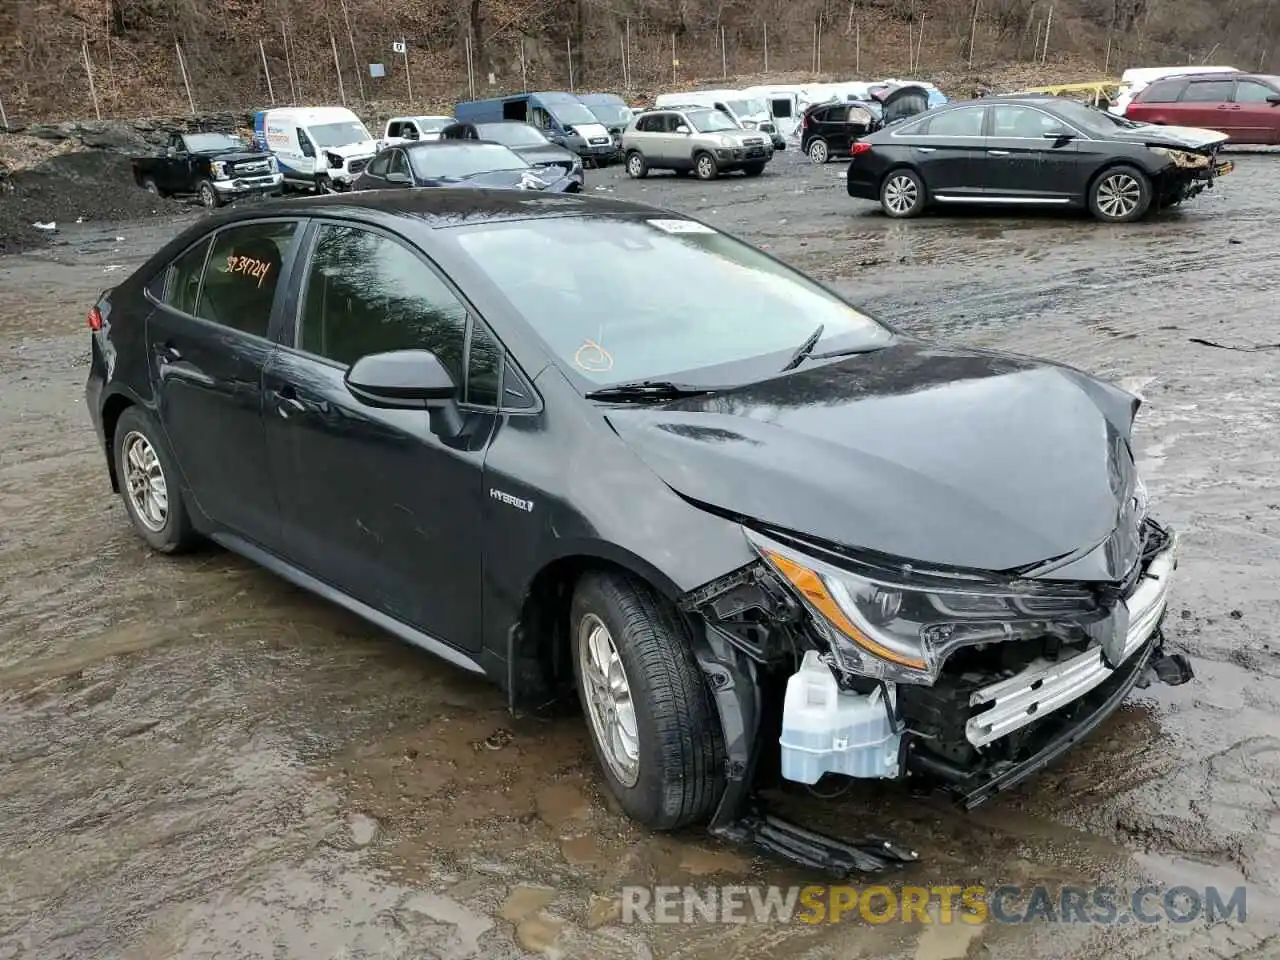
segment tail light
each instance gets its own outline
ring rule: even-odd
[[[851,156],[856,157],[870,151],[872,149],[872,145],[868,143],[860,141],[852,143]]]
[[[104,321],[103,317],[99,309],[96,305],[88,311],[87,317],[87,321],[89,329],[94,332],[100,331],[103,327]]]
[[[807,130],[809,118],[807,112],[802,115],[801,130]]]

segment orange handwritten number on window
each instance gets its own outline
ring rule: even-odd
[[[261,288],[270,271],[270,264],[250,257],[228,255],[226,269],[229,274],[239,274],[258,279],[258,287]]]

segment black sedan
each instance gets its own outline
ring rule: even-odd
[[[846,187],[851,197],[877,201],[890,217],[913,217],[930,205],[981,204],[1002,208],[1040,205],[1087,209],[1098,219],[1111,222],[1137,221],[1151,210],[1175,205],[1196,195],[1233,167],[1217,155],[1228,135],[1214,131],[1136,123],[1075,101],[1058,98],[988,98],[944,105],[859,139],[853,146]]]
[[[353,190],[374,190],[411,187],[456,187],[535,190],[550,192],[580,192],[582,185],[581,180],[568,175],[558,166],[538,168],[502,144],[479,141],[460,142],[440,140],[401,144],[384,149],[374,157],[353,185]]]
[[[1175,563],[1175,536],[1150,517],[1129,442],[1138,399],[1082,372],[1017,356],[932,346],[899,333],[764,252],[696,220],[617,200],[442,188],[281,201],[216,215],[190,227],[92,306],[87,403],[109,478],[139,536],[160,553],[179,553],[208,538],[505,690],[513,709],[580,700],[606,784],[629,815],[656,829],[709,821],[713,831],[818,865],[870,870],[913,855],[889,842],[842,843],[753,812],[761,752],[781,746],[782,776],[810,785],[823,776],[934,781],[971,806],[1031,775],[1108,717],[1136,683],[1189,680],[1186,660],[1163,654],[1161,626]]]
[[[444,128],[439,137],[443,140],[484,140],[504,145],[536,167],[546,170],[557,168],[565,175],[577,181],[580,187],[584,184],[584,171],[581,157],[573,151],[552,142],[539,130],[530,124],[520,121],[497,121],[486,123],[454,123]]]

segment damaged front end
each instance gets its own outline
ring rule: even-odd
[[[1220,157],[1217,145],[1207,152],[1181,149],[1165,146],[1147,145],[1152,152],[1168,159],[1169,163],[1155,179],[1159,203],[1162,207],[1173,206],[1197,196],[1207,189],[1212,189],[1217,178],[1231,172],[1235,168],[1233,163]]]
[[[858,779],[919,778],[941,786],[969,809],[1026,779],[1076,743],[1114,711],[1129,691],[1154,679],[1177,685],[1193,677],[1185,656],[1165,654],[1161,629],[1177,550],[1175,533],[1144,516],[1145,496],[1130,496],[1119,527],[1106,542],[1031,571],[1005,575],[931,569],[765,528],[742,528],[760,560],[688,595],[682,605],[704,621],[706,641],[697,652],[720,711],[729,759],[729,785],[711,828],[722,837],[755,843],[803,865],[844,873],[874,871],[916,855],[878,836],[846,844],[762,813],[754,796],[761,751],[779,743],[783,778],[810,785],[829,775]],[[782,697],[781,726],[763,721],[769,696]],[[1111,579],[1072,579],[1072,571],[1124,570]]]

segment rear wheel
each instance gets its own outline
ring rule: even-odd
[[[693,653],[689,626],[677,610],[638,579],[620,573],[588,573],[577,585],[571,607],[571,631],[575,676],[595,751],[609,788],[629,816],[651,829],[675,829],[708,818],[723,789],[723,741],[714,705]]]
[[[175,466],[152,420],[139,407],[129,407],[120,416],[114,428],[113,452],[121,495],[135,530],[153,549],[165,553],[178,553],[190,548],[198,540],[184,504]]]
[[[816,164],[825,164],[830,159],[829,148],[825,141],[819,138],[815,138],[809,145],[807,149],[807,153],[811,161]]]
[[[925,189],[922,181],[914,171],[904,168],[891,171],[886,177],[881,185],[880,200],[882,208],[888,216],[896,218],[907,218],[916,216],[923,210],[925,199]]]
[[[1149,178],[1140,170],[1133,166],[1123,165],[1104,170],[1091,186],[1089,196],[1089,209],[1095,217],[1106,222],[1129,222],[1137,220],[1145,215],[1151,203],[1151,184]]]
[[[718,176],[719,172],[718,166],[714,158],[710,153],[702,152],[695,156],[694,161],[694,172],[698,179],[706,181],[714,179]]]
[[[156,196],[161,196],[160,191],[154,178],[150,177],[144,177],[141,182],[141,186],[143,190]]]
[[[634,179],[641,179],[647,176],[648,170],[648,165],[643,155],[637,151],[632,151],[627,155],[626,164],[626,169],[629,176]]]

